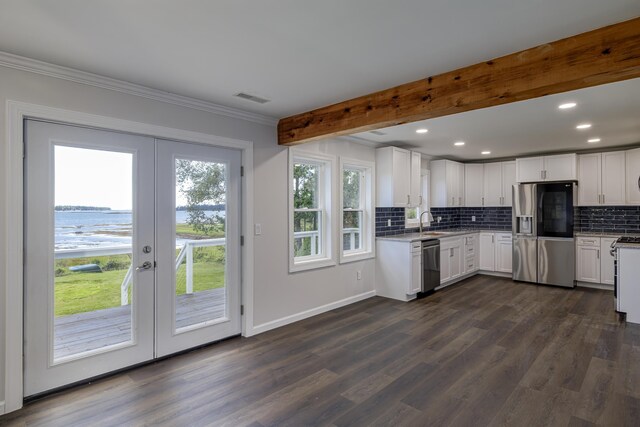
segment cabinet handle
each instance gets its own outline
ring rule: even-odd
[[[495,235],[492,235],[492,243],[495,243]]]
[[[452,197],[452,206],[455,206],[455,197]]]
[[[454,252],[452,247],[451,249],[450,247],[450,257],[453,257],[453,252]]]
[[[459,197],[459,204],[461,207],[462,203],[462,197]]]
[[[605,194],[602,194],[602,204],[606,204],[605,203],[606,198],[605,200]]]
[[[420,194],[419,199],[419,205],[422,206],[423,204],[423,198]]]
[[[483,207],[485,203],[485,198],[483,197],[481,198],[482,204]]]
[[[410,195],[407,195],[407,205],[410,205]]]
[[[638,188],[640,191],[640,177],[639,175],[638,182]]]

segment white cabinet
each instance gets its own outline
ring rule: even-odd
[[[480,240],[479,245],[479,266],[480,270],[490,271],[494,271],[495,267],[495,233],[480,233],[479,240]]]
[[[376,280],[375,285],[377,294],[381,296],[406,301],[415,298],[415,294],[421,290],[422,282],[422,241],[416,241],[411,242],[405,241],[380,240],[379,238],[376,242]]]
[[[626,203],[635,205],[640,204],[640,149],[635,149],[626,151]]]
[[[512,187],[515,182],[515,173],[516,171],[515,162],[497,162],[495,163],[488,163],[484,164],[484,177],[483,194],[484,206],[511,206],[512,202]]]
[[[420,204],[421,194],[421,178],[420,174],[421,162],[421,158],[419,153],[413,153],[409,151],[395,147],[384,147],[376,150],[376,182],[377,198],[376,205],[384,207],[416,207]]]
[[[469,274],[474,272],[478,270],[479,252],[478,248],[479,234],[470,234],[472,235],[463,236],[464,259],[463,270],[463,274]]]
[[[600,283],[610,285],[614,285],[614,258],[611,253],[612,245],[617,239],[617,237],[602,237],[601,240],[601,263],[600,272],[601,274]]]
[[[484,184],[484,164],[464,164],[464,198],[465,206],[470,207],[480,207],[484,206],[483,202]]]
[[[524,158],[516,159],[516,172],[517,182],[563,181],[568,180],[577,180],[577,154],[564,154],[562,155]]]
[[[614,285],[614,259],[610,252],[612,243],[616,241],[618,237],[583,237],[581,236],[576,238],[576,280],[580,282]]]
[[[608,205],[621,205],[625,204],[625,175],[626,166],[625,157],[625,152],[619,151],[617,152],[595,153],[582,155],[578,156],[578,205],[583,206]]]
[[[459,278],[463,273],[463,260],[462,255],[463,245],[463,241],[461,237],[451,237],[453,238],[440,239],[440,266],[441,274],[440,283],[443,284],[449,281]]]
[[[437,160],[430,162],[431,194],[431,207],[459,207],[464,205],[464,165],[460,163],[448,160]]]
[[[512,273],[512,235],[509,233],[496,233],[495,260],[495,271],[505,273]]]

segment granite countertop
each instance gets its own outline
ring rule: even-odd
[[[398,234],[394,235],[377,237],[376,240],[382,240],[406,242],[421,241],[435,239],[440,239],[459,236],[467,234],[480,232],[503,233],[511,234],[511,231],[480,229],[451,229],[447,230],[428,231],[421,234],[420,233]],[[425,233],[435,233],[430,235]]]

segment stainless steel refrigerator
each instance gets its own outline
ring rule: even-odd
[[[572,182],[557,182],[555,183],[520,184],[513,185],[513,207],[512,211],[513,225],[513,280],[567,287],[575,287],[575,250],[573,228],[573,215],[576,185]]]

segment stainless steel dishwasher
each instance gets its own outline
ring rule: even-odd
[[[434,290],[438,286],[440,285],[440,243],[438,239],[430,239],[422,242],[422,262],[423,266],[422,283],[422,288],[421,293],[424,294]]]

